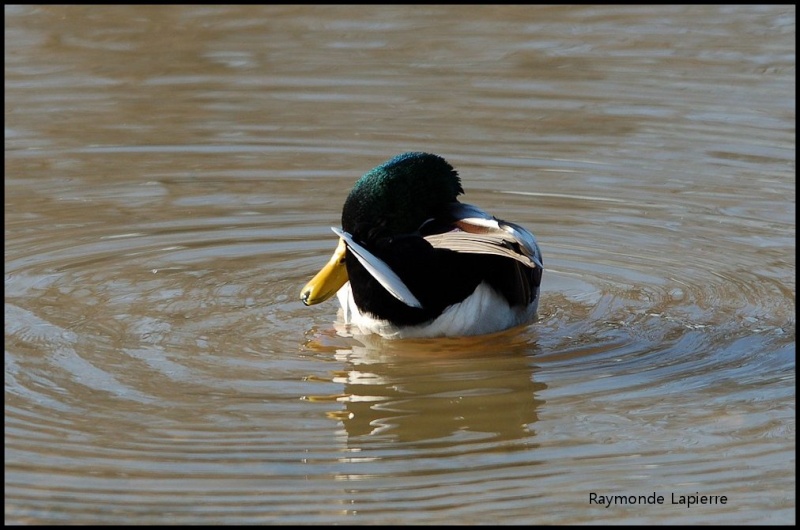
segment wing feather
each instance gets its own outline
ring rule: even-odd
[[[408,306],[422,309],[422,305],[396,273],[383,261],[359,244],[355,242],[350,234],[332,226],[332,231],[344,240],[348,248],[369,273],[391,294],[396,298]]]
[[[531,268],[543,268],[539,247],[533,235],[519,225],[499,220],[474,206],[455,202],[447,212],[453,216],[452,230],[423,236],[434,248],[445,248],[456,252],[497,255],[516,260]]]

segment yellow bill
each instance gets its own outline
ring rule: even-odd
[[[308,306],[320,303],[326,300],[332,296],[348,281],[348,277],[345,262],[346,245],[344,240],[340,239],[337,247],[330,260],[302,289],[300,298],[303,303]]]

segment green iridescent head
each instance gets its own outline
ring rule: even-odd
[[[452,166],[439,156],[421,152],[409,152],[397,156],[364,174],[355,184],[345,202],[342,214],[342,228],[362,241],[415,232],[422,224],[445,205],[456,201],[457,196],[463,192],[458,175]]]

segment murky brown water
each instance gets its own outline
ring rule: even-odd
[[[5,523],[211,524],[514,523],[794,523],[795,514],[795,6],[637,7],[276,7],[7,7],[5,25]],[[358,340],[335,333],[336,303],[302,307],[298,291],[333,250],[342,202],[357,176],[397,153],[412,149],[439,153],[460,169],[468,201],[534,230],[547,264],[538,324],[488,338],[399,342]],[[664,495],[664,505],[596,505],[589,496],[652,494]],[[674,506],[671,495],[726,495],[725,505]]]

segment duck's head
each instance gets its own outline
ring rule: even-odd
[[[376,239],[415,232],[434,213],[443,206],[456,201],[456,197],[463,192],[457,172],[442,158],[436,155],[418,152],[412,152],[399,155],[366,173],[357,181],[346,199],[342,213],[342,229],[353,236],[355,240],[367,243]]]
[[[382,238],[416,232],[424,222],[445,206],[456,201],[459,194],[463,193],[459,177],[453,167],[440,156],[422,152],[409,152],[397,156],[367,172],[355,184],[345,201],[342,213],[342,229],[356,241],[366,246]],[[342,239],[328,264],[301,290],[301,299],[307,306],[319,303],[329,298],[339,290],[348,280],[345,264],[346,244]]]

